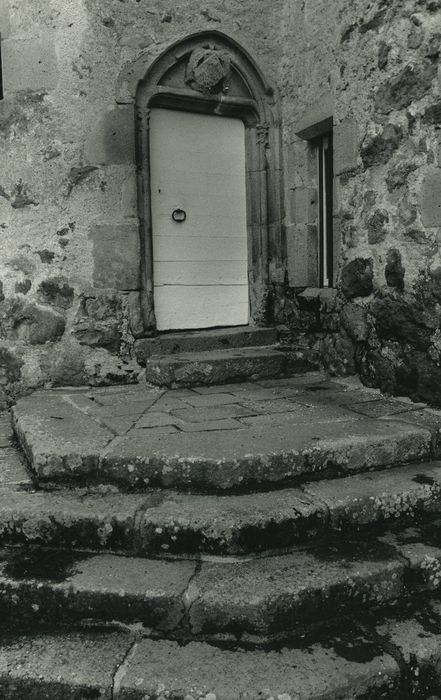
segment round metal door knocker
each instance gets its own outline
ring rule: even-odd
[[[186,220],[187,216],[186,212],[182,209],[178,208],[173,211],[172,216],[173,221],[180,223],[184,222]]]

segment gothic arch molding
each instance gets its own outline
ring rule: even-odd
[[[137,85],[135,103],[137,169],[138,177],[138,209],[141,243],[141,262],[143,289],[141,297],[144,326],[147,335],[156,330],[153,290],[153,259],[149,156],[149,111],[155,107],[240,118],[245,123],[248,254],[248,273],[250,296],[250,323],[265,324],[266,299],[270,283],[282,279],[285,256],[284,247],[280,154],[280,125],[274,93],[254,59],[236,41],[217,31],[205,31],[190,36],[172,45],[151,64]]]

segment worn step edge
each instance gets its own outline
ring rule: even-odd
[[[304,372],[320,368],[317,364],[300,358],[298,353],[283,348],[277,345],[267,345],[269,346],[237,348],[190,353],[180,353],[173,355],[151,355],[146,362],[145,377],[147,382],[156,386],[181,387],[200,386],[238,382],[251,379],[255,380],[273,378],[290,375],[300,370]]]
[[[95,555],[49,551],[3,550],[0,561],[0,609],[3,618],[35,624],[94,619],[108,622],[139,623],[167,638],[271,640],[302,634],[309,626],[345,615],[360,615],[404,602],[421,593],[439,594],[441,583],[441,549],[429,542],[435,537],[440,538],[441,522],[420,528],[419,539],[413,527],[403,533],[391,531],[379,539],[328,542],[306,550],[299,549],[288,554],[249,560],[168,560],[129,558],[108,554]]]
[[[154,640],[132,632],[77,627],[8,632],[3,629],[1,636],[0,688],[2,700],[61,700],[82,700],[86,697],[100,697],[104,700],[143,700],[147,698],[171,697],[175,700],[195,700],[205,698],[224,700],[240,700],[244,698],[314,700],[408,700],[416,697],[427,699],[438,694],[441,683],[441,610],[439,601],[428,600],[425,604],[400,611],[399,615],[390,614],[380,622],[372,620],[365,624],[353,624],[298,645],[292,644],[266,649],[248,649],[241,646],[217,646],[201,642],[178,643],[174,641]]]
[[[83,700],[87,697],[99,697],[105,700],[144,700],[148,698],[172,698],[176,700],[196,700],[200,699],[239,700],[243,698],[315,700],[377,700],[381,697],[393,700],[403,700],[401,668],[392,655],[378,644],[364,663],[346,658],[342,644],[332,638],[323,644],[317,642],[308,649],[290,648],[270,652],[222,649],[196,641],[185,645],[167,641],[157,641],[121,632],[68,629],[47,630],[1,636],[0,689],[2,700],[59,700]],[[363,647],[362,634],[358,631],[353,634],[354,644]]]
[[[163,333],[151,338],[141,338],[136,341],[134,347],[136,359],[144,366],[146,361],[151,355],[173,355],[184,352],[204,352],[212,350],[247,347],[257,347],[271,345],[277,342],[279,329],[275,327],[258,327],[247,326],[234,328],[224,328],[201,331],[190,331],[178,333]]]
[[[0,487],[0,542],[4,544],[19,544],[115,551],[144,556],[165,553],[175,554],[196,553],[240,555],[284,548],[335,532],[349,533],[381,527],[392,522],[431,517],[441,512],[441,462],[430,462],[353,475],[345,478],[306,483],[300,488],[291,488],[265,493],[219,496],[188,495],[172,491],[152,491],[146,494],[96,493],[83,490],[40,491],[13,485]]]
[[[263,490],[302,481],[390,467],[399,464],[426,460],[435,455],[433,431],[406,422],[388,419],[357,421],[336,424],[336,431],[340,430],[340,435],[328,434],[316,442],[305,439],[303,445],[294,448],[281,427],[279,450],[265,452],[262,441],[262,431],[257,436],[255,428],[245,428],[239,431],[220,431],[219,456],[213,453],[212,442],[217,432],[192,434],[194,444],[188,445],[188,435],[183,433],[167,434],[167,440],[152,445],[150,454],[145,454],[145,446],[140,447],[119,437],[99,447],[90,447],[87,441],[73,445],[61,435],[49,442],[45,437],[45,430],[50,432],[50,426],[41,426],[38,419],[28,413],[26,405],[19,403],[12,410],[13,425],[19,441],[40,486],[56,483],[99,484],[114,484],[133,491],[144,491],[149,487],[181,488],[198,492],[248,492],[254,490]],[[232,455],[223,457],[222,440],[229,442],[225,443]],[[230,448],[230,442],[236,439],[241,441],[236,451]],[[274,439],[280,426],[271,426],[271,435]],[[246,444],[254,445],[255,453],[250,455]],[[256,447],[257,437],[262,444],[261,448]],[[226,433],[240,433],[239,437]]]

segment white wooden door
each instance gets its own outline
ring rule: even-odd
[[[202,328],[248,324],[249,319],[245,163],[245,125],[238,119],[152,108],[150,122],[150,155],[153,256],[154,303],[158,330]],[[184,221],[174,221],[173,211],[177,219],[186,217]]]

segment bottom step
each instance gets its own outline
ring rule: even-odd
[[[96,698],[107,700],[202,700],[406,700],[412,698],[435,700],[441,691],[441,603],[434,601],[417,610],[402,611],[401,616],[361,625],[348,623],[337,632],[330,632],[319,641],[305,639],[301,646],[261,649],[215,646],[195,641],[184,645],[168,641],[156,641],[123,631],[100,629],[49,630],[0,635],[0,695],[3,700],[81,700]]]

